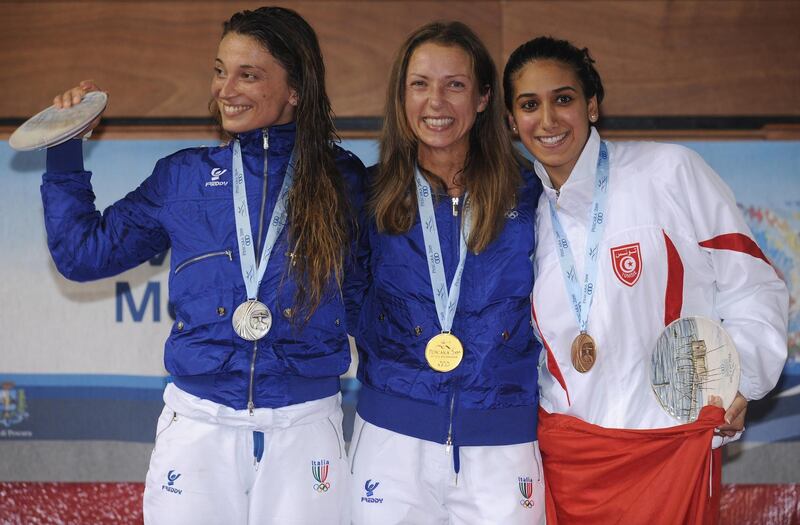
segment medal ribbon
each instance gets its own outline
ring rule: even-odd
[[[555,199],[551,194],[548,198],[549,208],[554,232],[556,247],[565,283],[581,333],[585,333],[587,328],[589,313],[591,306],[595,287],[598,262],[598,250],[605,224],[604,218],[607,200],[609,176],[609,162],[606,142],[601,142],[595,175],[594,192],[592,206],[590,213],[590,227],[587,237],[584,264],[584,274],[582,286],[578,281],[577,271],[569,241],[558,217]]]
[[[240,258],[240,263],[247,294],[249,300],[255,300],[273,249],[276,242],[287,221],[287,208],[288,194],[293,183],[296,151],[293,151],[286,170],[282,186],[274,209],[269,224],[259,263],[256,265],[251,227],[244,180],[244,171],[240,144],[238,138],[233,145],[233,195],[238,246]],[[264,176],[267,177],[266,162]],[[267,155],[269,151],[265,149],[263,154]]]
[[[449,291],[447,286],[440,242],[432,198],[432,189],[417,167],[415,171],[415,179],[417,190],[417,201],[427,258],[427,262],[437,313],[442,331],[449,332],[452,326],[460,294],[461,281],[467,253],[466,241],[471,229],[471,216],[465,195],[465,203],[463,215],[463,229],[460,234],[459,251],[459,261]]]

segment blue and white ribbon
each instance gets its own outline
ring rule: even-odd
[[[463,218],[463,228],[460,234],[459,251],[459,261],[451,284],[448,291],[439,237],[432,197],[432,191],[430,185],[417,168],[415,172],[415,179],[417,191],[417,200],[426,252],[428,268],[431,281],[437,314],[442,332],[449,332],[452,326],[460,295],[461,281],[467,253],[466,241],[471,229],[471,215],[466,197]]]
[[[590,228],[587,235],[584,265],[584,275],[581,283],[578,278],[576,267],[570,243],[558,217],[555,199],[552,195],[548,197],[549,209],[554,232],[556,248],[565,283],[581,333],[586,333],[590,310],[596,285],[596,278],[598,262],[598,252],[605,224],[605,216],[609,179],[609,160],[606,142],[601,142],[595,175],[594,192],[592,205],[590,213]]]
[[[240,144],[237,139],[233,145],[233,195],[235,215],[235,221],[241,268],[247,294],[249,300],[256,300],[259,287],[264,275],[274,246],[287,221],[287,207],[288,195],[293,183],[295,163],[295,151],[293,151],[284,176],[284,180],[274,209],[269,224],[259,263],[256,266],[254,242],[252,235],[244,178],[244,171]],[[265,162],[264,176],[267,176]],[[265,148],[264,155],[269,154]]]

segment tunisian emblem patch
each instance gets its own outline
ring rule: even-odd
[[[622,283],[630,287],[634,286],[640,277],[642,269],[642,262],[639,243],[633,243],[611,248],[612,265],[616,275]]]

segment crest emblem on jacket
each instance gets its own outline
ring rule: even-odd
[[[639,243],[633,243],[611,248],[612,267],[617,278],[624,284],[630,287],[634,286],[639,279],[642,269],[642,261],[640,247]]]

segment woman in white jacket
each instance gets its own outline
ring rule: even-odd
[[[718,514],[720,455],[708,453],[713,436],[730,437],[742,430],[747,401],[763,397],[776,384],[787,356],[788,291],[753,239],[729,188],[696,153],[681,146],[641,142],[611,143],[602,141],[594,126],[605,90],[588,52],[562,40],[542,36],[524,44],[512,53],[504,72],[505,99],[511,127],[536,160],[535,169],[544,186],[537,213],[536,277],[533,295],[534,322],[545,348],[540,361],[540,442],[549,492],[548,523],[702,523]],[[733,339],[741,358],[741,380],[735,400],[724,412],[709,406],[693,424],[682,425],[662,408],[650,385],[649,366],[652,350],[665,325],[682,316],[704,316],[720,322]]]

